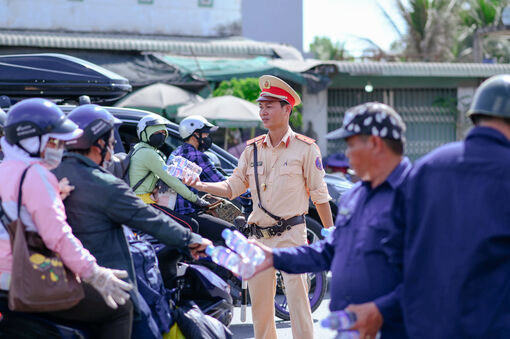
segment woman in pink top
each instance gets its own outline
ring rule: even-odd
[[[63,112],[53,103],[44,99],[26,99],[13,106],[7,115],[5,127],[5,135],[0,141],[5,158],[0,165],[0,197],[2,210],[11,221],[17,219],[17,206],[18,192],[22,173],[29,167],[22,186],[22,203],[20,217],[28,230],[38,232],[48,248],[58,253],[67,267],[81,278],[86,297],[71,309],[59,312],[52,312],[53,316],[69,320],[77,320],[97,325],[99,338],[129,338],[131,333],[133,309],[128,292],[133,286],[119,279],[127,277],[127,272],[109,269],[97,265],[96,260],[73,234],[67,222],[62,198],[68,195],[73,188],[64,179],[59,183],[50,170],[58,166],[62,157],[64,141],[79,137],[82,133],[78,126],[66,118]],[[0,283],[0,289],[9,290],[12,255],[9,237],[4,225],[0,225]]]

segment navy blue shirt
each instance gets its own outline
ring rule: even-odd
[[[396,190],[404,180],[411,167],[409,160],[405,157],[383,183],[372,190],[369,182],[359,182],[350,190],[343,195],[338,208],[339,212],[335,224],[336,228],[331,237],[309,246],[273,250],[275,268],[291,273],[300,273],[326,270],[330,269],[332,273],[330,311],[342,310],[350,304],[359,304],[374,301],[385,320],[381,332],[383,338],[406,338],[400,305],[400,292],[402,277],[402,247],[403,235],[393,226],[391,210]]]
[[[405,229],[404,283],[402,293],[402,302],[408,334],[413,338],[510,338],[510,141],[495,129],[484,127],[474,127],[464,141],[446,145],[436,150],[418,161],[397,196],[399,204],[395,221]]]

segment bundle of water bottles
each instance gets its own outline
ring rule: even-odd
[[[163,169],[171,175],[180,179],[198,179],[202,171],[201,167],[193,162],[181,156],[175,156],[171,155],[168,160],[166,165],[163,166]]]
[[[242,235],[239,231],[235,230],[225,229],[221,234],[229,248],[221,246],[213,246],[211,245],[206,248],[206,252],[214,262],[228,269],[237,275],[247,278],[251,277],[255,271],[255,267],[263,262],[265,258],[265,255],[261,248],[248,242],[247,238]]]
[[[348,330],[356,323],[357,319],[356,314],[350,311],[346,310],[341,310],[333,312],[326,318],[321,321],[321,326],[332,330],[336,330],[338,333],[335,339],[360,339],[359,331],[355,330]],[[380,338],[380,332],[378,332],[375,338],[376,339]]]

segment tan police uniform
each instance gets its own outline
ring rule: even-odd
[[[251,140],[239,159],[239,163],[233,174],[227,181],[231,189],[233,198],[245,192],[247,188],[251,189],[254,208],[248,219],[248,224],[256,224],[261,227],[275,226],[276,221],[265,213],[258,205],[259,201],[255,182],[253,160],[253,142],[257,145],[258,155],[257,168],[260,192],[263,207],[273,214],[285,219],[305,214],[308,210],[310,197],[315,204],[327,203],[330,199],[326,184],[323,179],[325,173],[322,166],[320,151],[314,140],[294,132],[290,128],[277,146],[273,147],[268,135],[263,135]],[[268,269],[248,281],[251,300],[255,337],[267,339],[277,338],[274,317],[274,297],[276,290],[275,269]],[[308,296],[308,288],[305,274],[297,275],[283,273],[291,320],[293,338],[313,338],[313,325]],[[280,235],[270,236],[266,234],[258,240],[269,247],[293,247],[307,244],[306,227],[303,223],[291,227]]]

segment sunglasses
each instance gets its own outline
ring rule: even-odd
[[[65,141],[63,140],[53,138],[49,138],[47,145],[51,147],[52,148],[60,148],[64,147]]]

